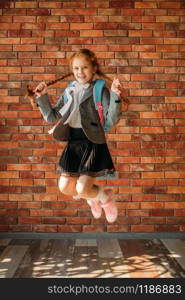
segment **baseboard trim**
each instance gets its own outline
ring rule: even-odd
[[[75,233],[69,232],[61,233],[49,233],[27,232],[0,232],[0,239],[115,239],[168,239],[185,239],[185,232],[167,232],[153,233],[155,232],[149,233],[142,232],[136,233],[128,233],[122,232],[124,233],[117,232],[113,233],[105,232],[95,232]]]

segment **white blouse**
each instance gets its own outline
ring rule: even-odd
[[[75,82],[73,87],[69,87],[66,91],[67,93],[68,101],[64,106],[59,112],[60,112],[62,116],[66,111],[66,110],[71,109],[70,115],[69,116],[65,122],[64,124],[66,124],[68,123],[70,127],[76,128],[80,128],[82,127],[81,122],[81,118],[79,108],[79,106],[82,100],[85,90],[86,89],[90,86],[90,83],[82,84],[76,81]]]

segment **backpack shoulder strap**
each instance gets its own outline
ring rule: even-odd
[[[97,79],[94,86],[93,91],[93,97],[96,110],[98,110],[98,112],[101,124],[102,124],[103,127],[104,123],[104,117],[103,112],[102,99],[103,89],[105,85],[105,80]]]
[[[93,97],[96,109],[98,109],[97,103],[100,102],[101,104],[102,100],[102,96],[103,88],[105,85],[105,80],[99,79],[97,79],[94,86],[93,91]]]
[[[66,93],[65,91],[64,93],[64,97],[63,95],[64,101],[65,104],[68,100]],[[74,83],[74,81],[73,81],[69,82],[69,84],[67,86],[67,88],[72,87]]]

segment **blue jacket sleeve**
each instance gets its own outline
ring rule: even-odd
[[[45,121],[49,123],[52,123],[56,121],[61,118],[59,111],[64,104],[64,100],[63,95],[65,94],[62,94],[54,107],[53,108],[49,100],[48,93],[37,98],[36,102]]]
[[[112,127],[119,121],[121,113],[121,100],[117,94],[113,92],[108,90],[108,88],[104,88],[102,99],[103,113],[104,113],[105,125],[104,127],[107,132],[111,127]]]

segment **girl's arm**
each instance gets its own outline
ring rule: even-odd
[[[104,127],[106,131],[110,131],[108,130],[112,127],[119,121],[121,113],[121,99],[119,95],[114,91],[111,89],[110,92],[108,88],[105,88],[103,92],[103,97],[102,101],[104,118]]]
[[[123,89],[118,79],[114,79],[112,85],[111,84],[111,88],[110,92],[107,88],[104,89],[103,94],[103,100],[102,105],[103,103],[103,108],[105,123],[105,130],[107,131],[112,127],[119,121],[121,114],[121,103],[122,99]],[[128,104],[125,98],[125,101],[124,102],[127,107],[125,108],[128,108]]]
[[[64,104],[63,97],[63,93],[60,97],[58,101],[54,107],[52,107],[50,102],[49,100],[48,93],[37,98],[36,102],[45,121],[49,123],[52,123],[56,121],[61,118],[59,111],[63,105]]]
[[[63,93],[60,97],[58,101],[54,107],[53,108],[49,100],[49,98],[47,92],[47,87],[45,83],[46,82],[43,82],[39,84],[35,90],[35,93],[37,97],[36,102],[37,106],[39,107],[40,111],[43,116],[44,120],[49,123],[52,123],[56,121],[61,118],[59,111],[64,104],[63,95]],[[38,91],[39,89],[39,93]]]

